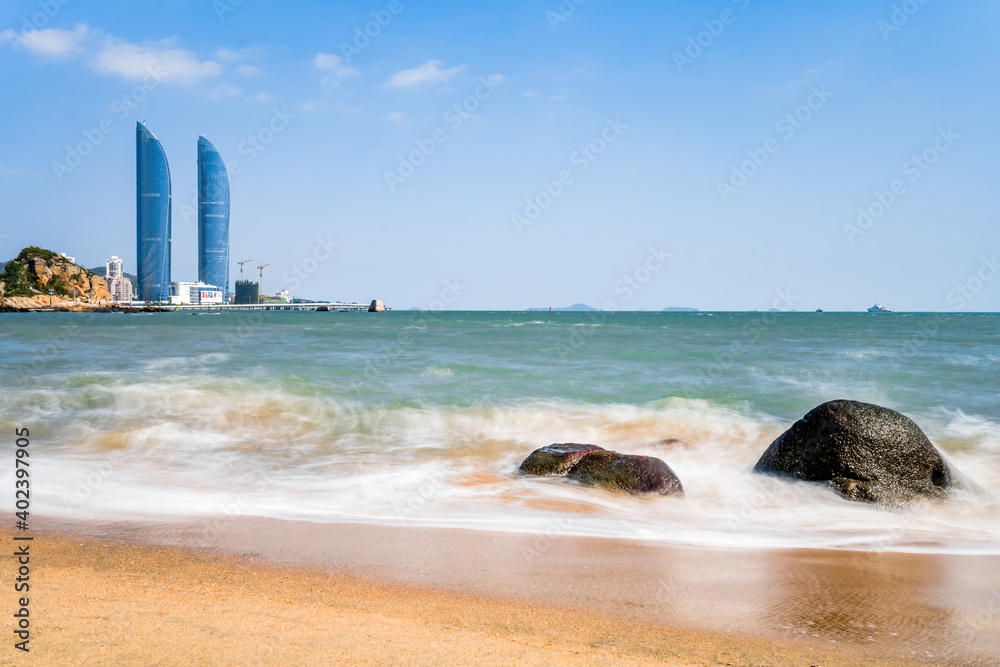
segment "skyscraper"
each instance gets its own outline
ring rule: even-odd
[[[171,276],[171,221],[172,207],[171,184],[169,167],[162,145],[143,123],[137,121],[136,136],[137,231],[137,256],[138,298],[143,301],[168,301]]]
[[[222,288],[226,300],[229,295],[229,243],[230,187],[228,174],[224,160],[218,150],[204,136],[200,136],[198,142],[198,272],[199,281]]]

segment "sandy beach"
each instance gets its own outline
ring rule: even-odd
[[[31,661],[35,664],[456,664],[864,665],[995,664],[1000,654],[997,614],[990,612],[990,591],[1000,590],[998,558],[871,554],[826,551],[760,552],[685,548],[600,539],[359,525],[318,524],[245,518],[221,518],[213,521],[148,523],[40,520],[33,544]],[[8,641],[4,663],[23,659]]]

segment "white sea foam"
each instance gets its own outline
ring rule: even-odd
[[[427,368],[423,373],[424,376],[431,377],[449,377],[454,375],[454,369],[448,368]]]
[[[520,322],[508,322],[503,325],[505,327],[514,328],[518,328],[527,326],[544,325],[548,323],[542,321],[534,320],[536,321]]]
[[[869,550],[1000,553],[1000,503],[990,495],[960,494],[946,503],[926,503],[893,512],[845,501],[827,487],[753,475],[751,469],[760,454],[787,423],[741,405],[723,407],[704,400],[669,398],[643,405],[600,405],[562,400],[496,404],[487,401],[462,407],[366,405],[316,390],[294,392],[273,383],[207,377],[166,379],[136,384],[92,383],[86,386],[19,392],[15,400],[46,415],[51,428],[41,435],[47,454],[38,461],[35,510],[46,515],[99,517],[237,513],[278,518],[457,527],[491,530],[546,532],[558,521],[562,532],[729,547],[825,547]],[[629,498],[581,487],[563,480],[520,477],[514,471],[530,450],[554,442],[589,442],[620,451],[661,457],[677,472],[687,490],[684,498]],[[1000,485],[1000,425],[984,417],[941,409],[918,418],[952,461],[983,489]],[[664,444],[671,437],[684,442]]]

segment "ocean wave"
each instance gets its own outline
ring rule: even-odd
[[[177,357],[162,357],[146,360],[144,366],[146,371],[155,373],[161,371],[178,371],[218,366],[230,360],[232,355],[225,353],[204,353],[206,354]]]
[[[422,375],[426,377],[450,377],[454,375],[455,371],[451,368],[443,367],[445,368],[430,368],[424,371]]]
[[[959,366],[978,368],[990,368],[996,366],[1000,358],[995,355],[957,355],[945,359],[948,363]]]
[[[316,387],[201,376],[119,384],[95,378],[85,387],[18,391],[14,400],[47,416],[46,482],[35,505],[43,514],[108,517],[132,514],[213,514],[244,498],[240,512],[260,516],[328,521],[357,521],[517,531],[545,531],[556,518],[572,518],[575,533],[740,548],[805,546],[859,549],[1000,552],[1000,506],[993,497],[968,496],[891,513],[845,501],[824,485],[796,483],[751,474],[756,459],[788,423],[776,417],[754,412],[746,402],[722,405],[708,400],[670,397],[640,405],[553,400],[492,403],[489,399],[447,406],[421,402],[370,405]],[[685,483],[685,498],[631,498],[587,489],[560,479],[524,478],[515,474],[518,463],[534,449],[555,442],[588,442],[619,451],[662,457]],[[994,421],[956,411],[938,411],[920,418],[958,466],[987,488],[997,488],[1000,430]]]
[[[868,348],[864,349],[851,349],[843,350],[842,353],[847,358],[858,361],[864,361],[874,359],[891,357],[895,355],[895,350],[874,348]]]
[[[966,414],[963,410],[939,408],[917,418],[931,439],[944,450],[954,455],[986,456],[987,457],[1000,456],[1000,422],[980,416]]]

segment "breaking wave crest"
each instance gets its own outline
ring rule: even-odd
[[[812,547],[959,553],[1000,553],[1000,502],[988,495],[960,495],[945,503],[928,503],[893,512],[847,502],[822,485],[795,483],[751,474],[756,459],[789,422],[742,405],[673,397],[638,405],[562,400],[492,401],[488,398],[447,406],[416,400],[371,405],[343,397],[337,390],[300,381],[179,375],[128,383],[97,372],[67,377],[61,385],[0,391],[9,412],[44,425],[34,434],[40,453],[37,511],[47,515],[107,518],[231,513],[326,522],[369,522],[525,532],[558,532],[726,547]],[[629,498],[583,488],[561,479],[524,478],[514,474],[518,464],[533,449],[555,442],[586,442],[625,452],[663,458],[684,481],[684,498]],[[913,416],[958,468],[986,490],[1000,486],[1000,423],[958,411],[937,410]]]

